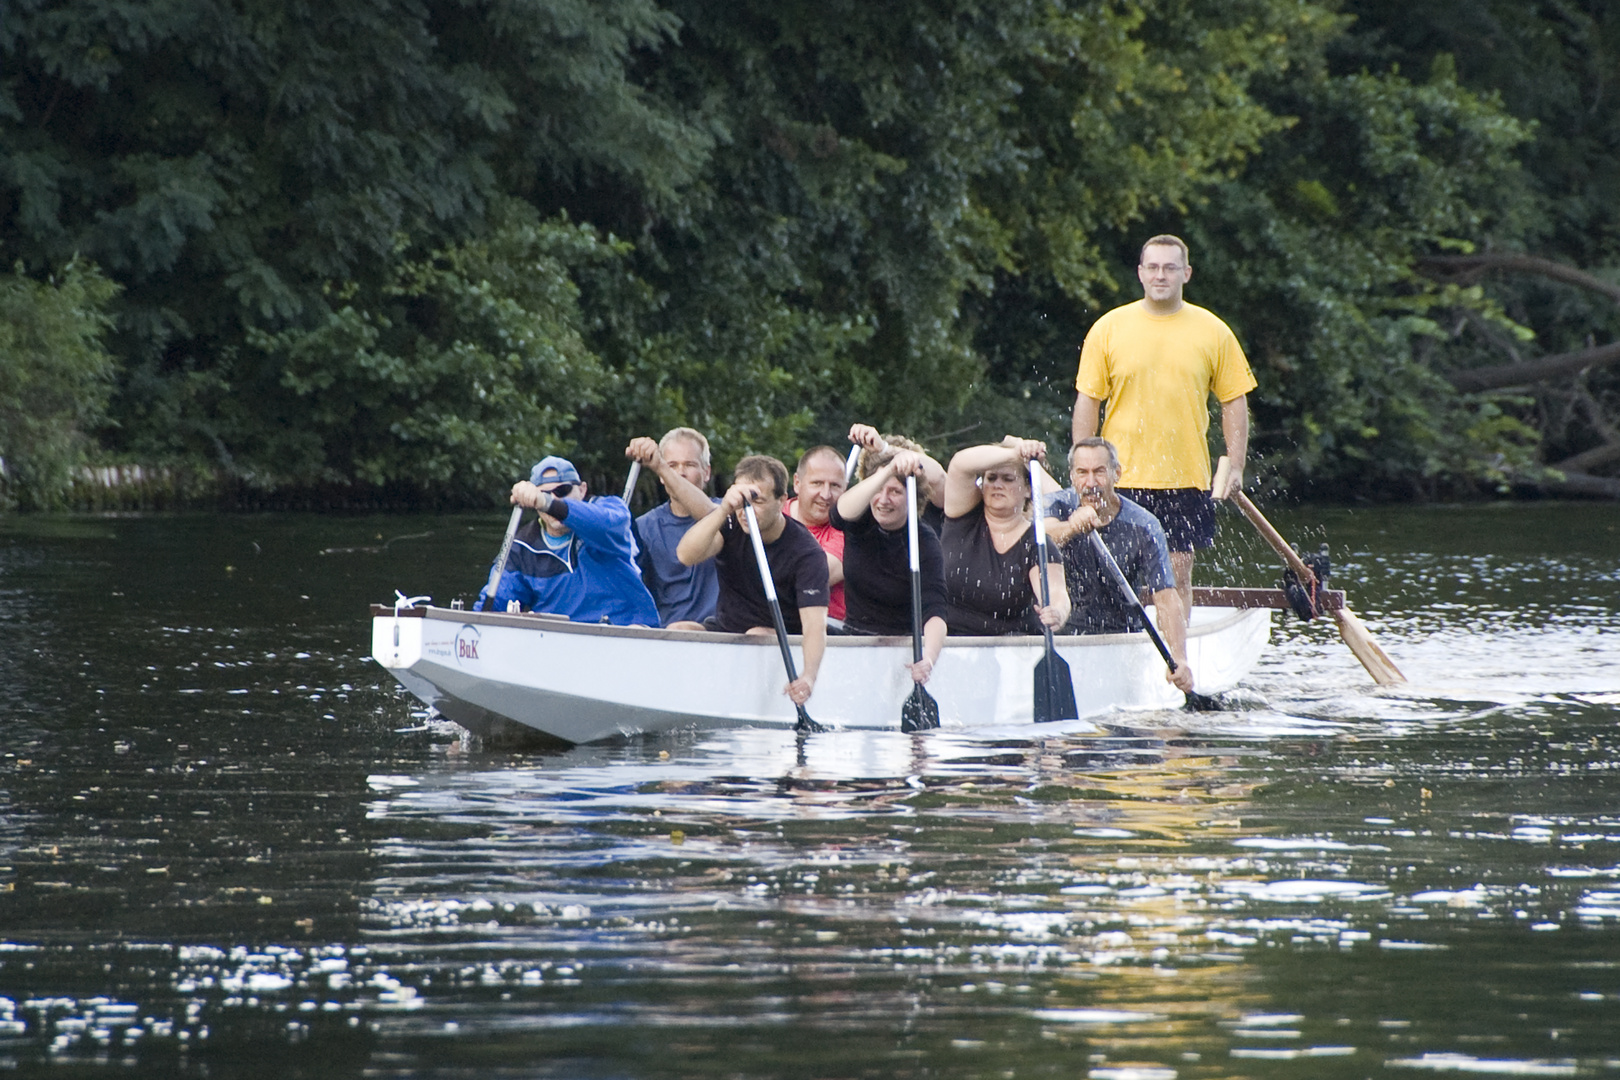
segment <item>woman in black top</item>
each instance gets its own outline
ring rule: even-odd
[[[1055,629],[1064,624],[1071,612],[1059,548],[1048,544],[1046,568],[1051,604],[1040,607],[1039,551],[1028,514],[1029,491],[1028,461],[1046,456],[1044,442],[1009,438],[1006,443],[968,448],[953,456],[947,471],[942,542],[945,558],[949,633],[959,636],[1041,633],[1042,624]]]
[[[847,609],[844,628],[855,633],[882,635],[910,634],[911,624],[909,547],[905,476],[922,476],[927,463],[938,471],[940,466],[913,450],[892,450],[869,463],[870,475],[840,496],[830,512],[830,522],[845,534],[844,567]],[[915,683],[926,683],[947,636],[943,554],[936,532],[920,523],[919,538],[923,626],[923,655],[921,661],[908,665]]]

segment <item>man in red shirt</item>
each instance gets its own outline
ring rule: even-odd
[[[827,555],[830,589],[828,617],[841,623],[845,616],[842,557],[844,553],[844,534],[832,526],[829,519],[831,508],[846,489],[843,457],[831,446],[821,445],[806,451],[799,461],[793,477],[795,497],[786,504],[786,513],[807,527]]]

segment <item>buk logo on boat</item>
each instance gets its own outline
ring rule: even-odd
[[[454,652],[458,665],[479,660],[480,633],[476,627],[470,624],[464,624],[457,633],[454,644]]]

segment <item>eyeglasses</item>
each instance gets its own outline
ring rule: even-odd
[[[1185,268],[1179,263],[1169,263],[1165,264],[1151,263],[1146,264],[1142,264],[1141,269],[1150,275],[1154,275],[1162,271],[1164,274],[1173,274],[1178,273]]]
[[[571,482],[565,482],[548,489],[542,488],[545,493],[555,498],[566,498],[572,493],[576,485]]]

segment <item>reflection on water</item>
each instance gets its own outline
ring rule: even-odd
[[[1131,714],[1105,736],[974,739],[952,734],[719,732],[538,753],[482,750],[412,707],[366,659],[365,603],[400,588],[448,599],[475,586],[501,523],[481,518],[186,518],[11,521],[0,533],[0,675],[11,692],[0,710],[0,1067],[92,1065],[157,1075],[709,1076],[1080,1076],[1103,1080],[1459,1074],[1592,1077],[1620,1073],[1620,804],[1615,799],[1620,609],[1615,508],[1546,506],[1277,516],[1286,530],[1344,548],[1335,575],[1413,682],[1376,690],[1325,625],[1281,625],[1272,651],[1226,712]],[[1230,527],[1213,563],[1229,581],[1260,584],[1274,576],[1262,552]]]

